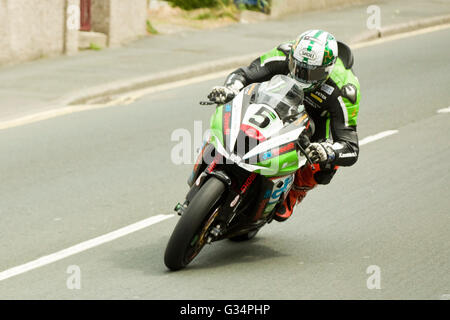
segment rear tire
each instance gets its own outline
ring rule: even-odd
[[[171,270],[175,271],[186,267],[200,251],[205,243],[200,246],[197,245],[198,240],[204,235],[199,235],[207,219],[212,213],[215,208],[217,202],[221,197],[225,189],[224,183],[212,176],[201,188],[194,197],[182,215],[175,228],[170,238],[165,251],[164,261],[166,266]],[[197,238],[193,246],[192,243],[196,236]]]

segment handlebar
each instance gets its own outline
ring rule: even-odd
[[[301,152],[306,158],[308,162],[311,166],[312,170],[315,170],[315,168],[314,164],[307,154],[305,150],[301,145],[299,141],[297,139],[297,145],[299,148],[299,149]]]
[[[217,104],[217,103],[210,101],[200,101],[199,104],[202,105],[212,105]]]

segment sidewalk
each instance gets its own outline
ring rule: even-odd
[[[126,90],[141,86],[170,81],[175,77],[164,77],[170,70],[172,75],[177,75],[176,69],[184,68],[181,76],[185,78],[219,69],[233,68],[251,61],[251,56],[268,51],[281,42],[293,39],[300,33],[307,29],[318,28],[330,31],[340,40],[350,43],[360,35],[367,32],[366,21],[368,17],[367,9],[369,2],[359,5],[318,12],[311,12],[300,15],[293,15],[274,21],[268,21],[252,24],[237,24],[218,29],[203,31],[191,31],[172,35],[147,37],[123,48],[108,49],[97,52],[83,52],[78,55],[70,57],[63,56],[49,59],[44,59],[14,66],[0,68],[0,121],[4,121],[22,116],[63,106],[68,103],[81,102],[80,98],[95,96],[122,87]],[[375,0],[369,4],[381,7],[381,21],[382,27],[438,16],[450,14],[450,6],[448,0],[429,1],[425,0]]]

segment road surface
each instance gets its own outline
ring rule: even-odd
[[[154,216],[171,214],[175,203],[182,200],[188,189],[186,183],[192,165],[176,165],[171,160],[171,152],[177,142],[171,140],[172,131],[182,128],[194,132],[194,121],[202,121],[205,130],[213,109],[197,105],[212,86],[222,82],[223,78],[192,84],[146,96],[128,105],[76,113],[0,131],[0,271],[6,278],[0,281],[0,299],[440,299],[450,294],[450,224],[449,220],[450,126],[450,77],[450,63],[444,56],[449,49],[450,28],[387,42],[355,50],[355,71],[361,81],[362,95],[358,129],[360,139],[390,130],[399,130],[394,134],[361,146],[360,160],[352,168],[341,168],[330,185],[318,187],[309,194],[290,220],[284,223],[273,223],[264,228],[253,241],[246,243],[221,242],[206,247],[187,269],[172,274],[163,264],[164,249],[178,218],[172,217],[116,239],[41,266],[10,276],[15,268]],[[80,271],[81,289],[69,289],[73,270]],[[380,282],[372,282],[376,273]]]

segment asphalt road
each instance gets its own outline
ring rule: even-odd
[[[322,186],[311,192],[288,222],[271,224],[264,228],[253,241],[239,244],[225,241],[208,246],[187,269],[175,273],[167,272],[163,262],[164,249],[177,218],[171,218],[116,240],[0,282],[0,299],[373,299],[438,299],[450,293],[450,202],[448,181],[450,169],[450,114],[436,111],[450,106],[450,64],[444,57],[449,48],[450,28],[440,31],[384,43],[355,50],[356,71],[362,86],[362,102],[358,124],[361,138],[387,130],[400,130],[396,134],[363,146],[358,164],[350,168],[342,168],[329,186]],[[205,130],[212,110],[196,104],[220,78],[147,96],[129,105],[79,113],[0,131],[0,271],[4,271],[158,214],[170,214],[175,203],[181,200],[188,189],[186,183],[192,165],[174,165],[169,155],[176,142],[170,140],[172,132],[179,127],[194,131],[194,121],[202,121]],[[67,289],[68,267],[76,265],[81,270],[81,289]],[[380,272],[380,289],[367,289],[368,266],[376,266]]]

